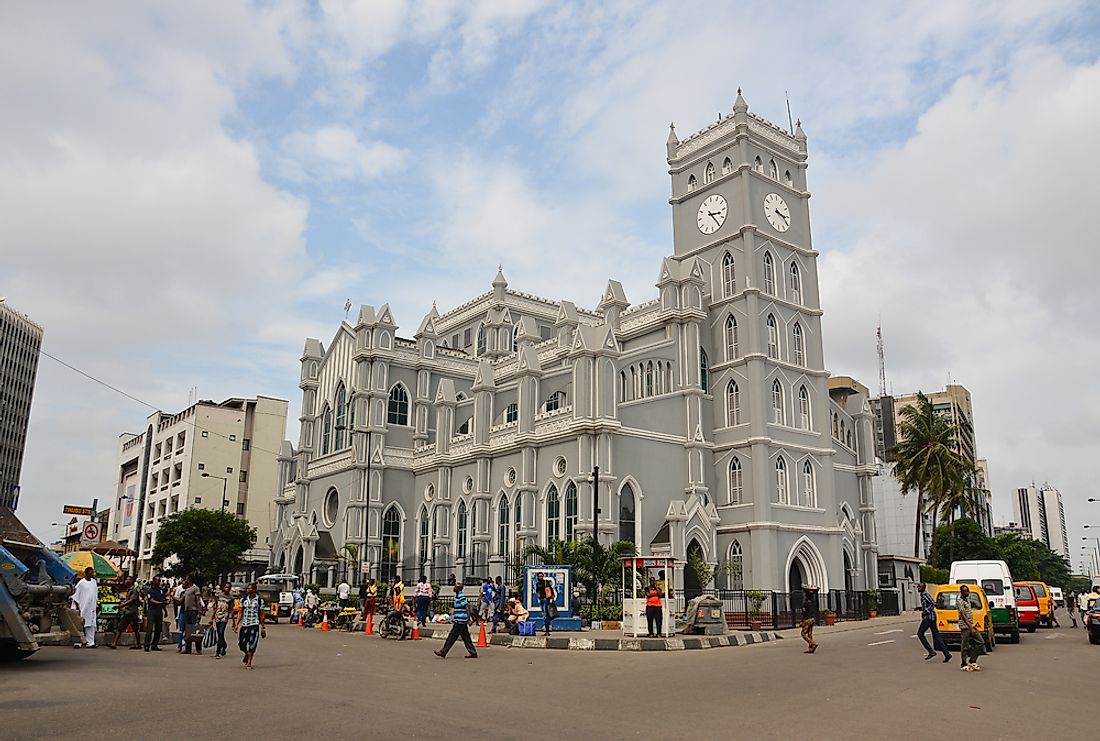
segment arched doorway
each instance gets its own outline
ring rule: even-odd
[[[685,601],[689,601],[694,598],[702,594],[702,586],[697,575],[690,564],[697,559],[703,559],[703,552],[701,547],[697,540],[693,539],[688,545],[687,554],[687,561],[688,565],[684,568],[684,595]]]
[[[802,586],[807,584],[804,573],[801,567],[799,559],[795,558],[791,562],[788,573],[788,592],[793,594],[800,592]]]
[[[299,546],[294,562],[294,574],[300,576],[304,576],[303,572],[304,562],[304,552],[303,547]]]
[[[828,581],[828,576],[824,560],[815,544],[806,537],[802,537],[796,543],[789,553],[787,563],[787,587],[789,592],[799,592],[803,586],[813,585],[822,593],[827,592],[829,588]]]
[[[846,591],[852,591],[853,587],[853,568],[852,563],[847,551],[845,551],[843,555],[844,573],[844,586]]]

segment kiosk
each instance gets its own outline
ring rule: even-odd
[[[622,558],[623,632],[624,636],[635,637],[644,637],[649,634],[646,615],[644,589],[649,582],[650,576],[656,578],[663,594],[662,601],[662,637],[670,637],[675,634],[674,613],[671,605],[676,563],[675,559],[670,557],[631,557]]]

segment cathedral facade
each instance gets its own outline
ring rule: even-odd
[[[824,366],[816,257],[811,245],[806,178],[807,142],[800,124],[793,134],[749,112],[739,91],[732,113],[682,141],[670,130],[666,152],[671,178],[674,252],[659,265],[656,297],[633,305],[614,279],[591,310],[513,290],[499,271],[490,290],[443,314],[432,307],[410,340],[400,336],[391,308],[362,306],[355,321],[343,321],[328,346],[309,338],[301,358],[302,417],[298,445],[283,444],[277,526],[272,540],[272,568],[329,584],[355,559],[351,572],[388,580],[394,575],[466,578],[501,574],[526,545],[597,536],[603,543],[630,539],[643,555],[670,555],[685,563],[692,554],[721,569],[715,587],[788,591],[809,583],[824,589],[874,589],[877,575],[873,501],[874,441],[866,390],[857,383],[836,383]],[[678,569],[676,583],[693,588],[694,570]]]

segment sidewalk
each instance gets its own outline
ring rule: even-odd
[[[863,629],[874,628],[885,626],[894,626],[908,623],[912,624],[914,634],[920,622],[919,613],[910,612],[895,616],[878,617],[866,620],[836,622],[833,626],[819,625],[814,628],[815,635],[827,635]],[[798,631],[798,627],[783,630]]]
[[[694,650],[751,645],[781,640],[782,636],[773,631],[753,632],[734,632],[723,636],[680,635],[670,638],[629,638],[622,635],[621,631],[600,630],[583,632],[553,633],[549,636],[522,637],[499,633],[487,636],[490,645],[515,648],[596,651],[610,650],[627,651],[667,651]],[[421,638],[444,640],[450,631],[450,624],[427,625],[420,629]],[[476,641],[479,628],[471,627],[471,632]]]

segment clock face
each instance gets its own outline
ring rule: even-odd
[[[791,222],[791,217],[789,208],[783,198],[778,193],[770,193],[765,196],[763,203],[766,218],[771,226],[778,232],[785,232],[790,228]]]
[[[699,207],[697,215],[697,225],[702,234],[709,235],[717,231],[723,224],[727,216],[728,205],[723,196],[714,193],[706,198]]]

